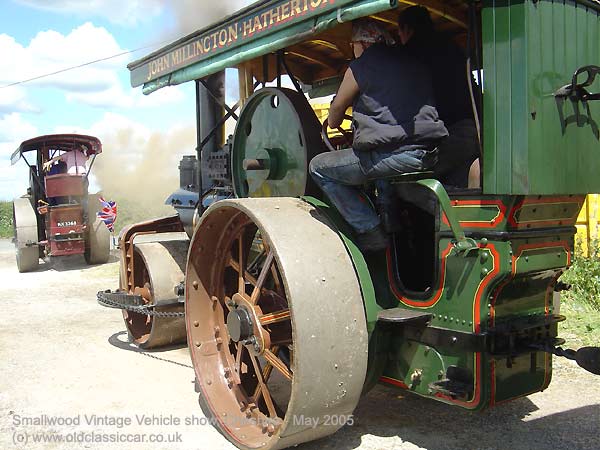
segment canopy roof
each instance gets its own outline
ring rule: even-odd
[[[102,152],[102,145],[99,139],[93,136],[74,134],[57,134],[53,135],[45,135],[33,138],[22,142],[15,152],[11,155],[11,164],[13,165],[21,158],[22,154],[31,151],[54,150],[58,150],[66,152],[81,148],[81,146],[85,147],[88,156],[98,154]]]
[[[465,39],[468,20],[468,0],[260,0],[213,24],[188,35],[128,65],[132,87],[143,86],[143,93],[148,94],[163,87],[203,78],[227,68],[238,67],[249,69],[258,81],[270,81],[275,77],[276,65],[269,63],[267,71],[263,73],[262,57],[284,49],[284,55],[291,71],[295,77],[308,84],[322,81],[337,75],[352,57],[348,44],[351,28],[349,22],[361,17],[369,16],[384,23],[393,31],[399,10],[418,4],[427,7],[432,14],[437,30],[455,33]],[[573,0],[584,6],[600,11],[600,0]],[[504,7],[508,2],[497,0],[485,2],[485,6]]]
[[[284,49],[287,62],[295,76],[305,83],[312,83],[339,74],[339,70],[351,59],[351,52],[348,44],[351,30],[350,21],[369,15],[394,30],[399,10],[419,3],[430,10],[438,28],[444,31],[467,32],[467,2],[463,0],[425,0],[418,2],[403,0],[261,0],[214,24],[182,38],[128,65],[131,72],[131,83],[133,87],[144,85],[144,93],[150,93],[162,87],[202,78],[227,68],[243,65],[257,65],[262,56]],[[255,78],[260,79],[262,75],[255,71]],[[268,73],[271,80],[275,74]]]

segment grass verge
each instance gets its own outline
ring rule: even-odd
[[[0,201],[0,238],[13,238],[13,227],[12,202],[6,201]]]

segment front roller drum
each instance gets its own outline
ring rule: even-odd
[[[206,415],[214,419],[218,430],[240,449],[279,449],[326,436],[336,431],[350,419],[362,391],[367,367],[368,336],[361,292],[351,260],[333,225],[313,207],[297,198],[248,198],[222,201],[213,204],[203,216],[191,243],[186,274],[186,319],[188,342],[200,393],[200,404]]]
[[[36,214],[28,196],[20,198],[14,199],[13,204],[13,224],[15,251],[17,266],[19,272],[27,272],[36,270],[39,266],[40,248],[37,244],[38,240],[38,227]]]
[[[173,288],[184,280],[185,263],[189,241],[185,233],[163,233],[172,239],[161,241],[135,244],[133,265],[134,271],[134,287],[130,294],[141,295],[145,304],[154,305],[156,311],[182,313],[184,309],[183,304],[172,305],[177,296]],[[186,341],[185,322],[183,317],[169,317],[151,316],[139,313],[123,310],[123,315],[130,340],[140,348],[147,349],[170,345],[180,344]],[[159,306],[162,302],[169,306]],[[122,284],[121,289],[127,289]]]

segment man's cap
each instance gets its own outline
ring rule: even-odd
[[[369,19],[361,19],[353,22],[352,31],[352,42],[383,43],[387,45],[394,45],[395,42],[391,35],[376,21]]]

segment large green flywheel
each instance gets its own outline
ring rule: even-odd
[[[303,94],[284,88],[265,88],[258,91],[248,99],[240,115],[235,132],[232,153],[232,166],[234,190],[238,197],[296,197],[312,192],[314,186],[308,174],[308,165],[313,156],[325,150],[320,135],[321,125]]]

